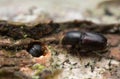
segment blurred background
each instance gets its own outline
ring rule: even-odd
[[[9,20],[25,22],[35,21],[37,19],[44,22],[45,21],[50,20],[54,20],[56,22],[61,22],[75,20],[91,20],[97,23],[116,23],[120,22],[120,1],[118,0],[33,0],[0,0],[0,19],[7,20]]]

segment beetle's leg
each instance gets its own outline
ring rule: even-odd
[[[109,52],[106,48],[106,50],[100,51],[94,51],[92,52],[101,57],[104,57],[108,59],[111,58],[109,56]]]

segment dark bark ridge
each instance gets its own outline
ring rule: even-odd
[[[10,41],[13,43],[5,44],[0,44],[0,49],[11,50],[21,50],[26,48],[26,46],[31,42],[36,41],[34,40],[39,40],[39,42],[41,42],[40,39],[46,36],[49,36],[53,34],[54,32],[55,34],[60,32],[60,31],[64,32],[64,30],[67,30],[72,28],[76,28],[81,31],[89,31],[101,33],[106,34],[120,34],[120,24],[96,24],[90,21],[75,21],[59,23],[50,22],[48,23],[40,23],[30,26],[26,24],[22,23],[17,24],[16,22],[11,23],[7,21],[4,21],[0,20],[0,36],[3,38],[13,39]],[[21,41],[22,42],[16,45],[15,42],[19,41],[20,39]],[[27,38],[33,39],[32,40],[32,41],[28,39]],[[57,38],[56,40],[58,40]],[[28,42],[29,40],[29,43]]]
[[[59,25],[55,23],[50,22],[50,23],[47,24],[43,23],[45,24],[40,24],[40,23],[33,26],[32,27],[28,26],[26,25],[28,24],[24,24],[20,23],[22,24],[10,23],[6,21],[0,21],[0,35],[2,36],[6,36],[11,38],[15,40],[27,38],[39,39],[40,38],[50,34],[56,31],[57,29],[58,27],[59,29]]]

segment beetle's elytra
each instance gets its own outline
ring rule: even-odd
[[[29,53],[34,57],[38,57],[44,54],[44,50],[42,45],[40,43],[34,42],[36,43],[30,43],[28,47],[27,52]]]
[[[107,44],[107,39],[101,34],[97,33],[87,32],[74,31],[70,31],[66,33],[62,40],[62,45],[66,45],[79,46],[81,49],[94,51],[95,50],[100,50],[105,49],[105,48]]]

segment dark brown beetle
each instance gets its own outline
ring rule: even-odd
[[[62,45],[70,45],[74,47],[76,47],[76,46],[83,50],[90,51],[94,51],[101,50],[105,49],[107,44],[107,40],[102,34],[90,32],[86,32],[74,31],[70,31],[66,33],[62,40]]]
[[[34,57],[38,57],[45,54],[45,49],[44,45],[41,44],[43,43],[37,42],[33,42],[29,44],[27,50],[27,52],[33,56]]]

